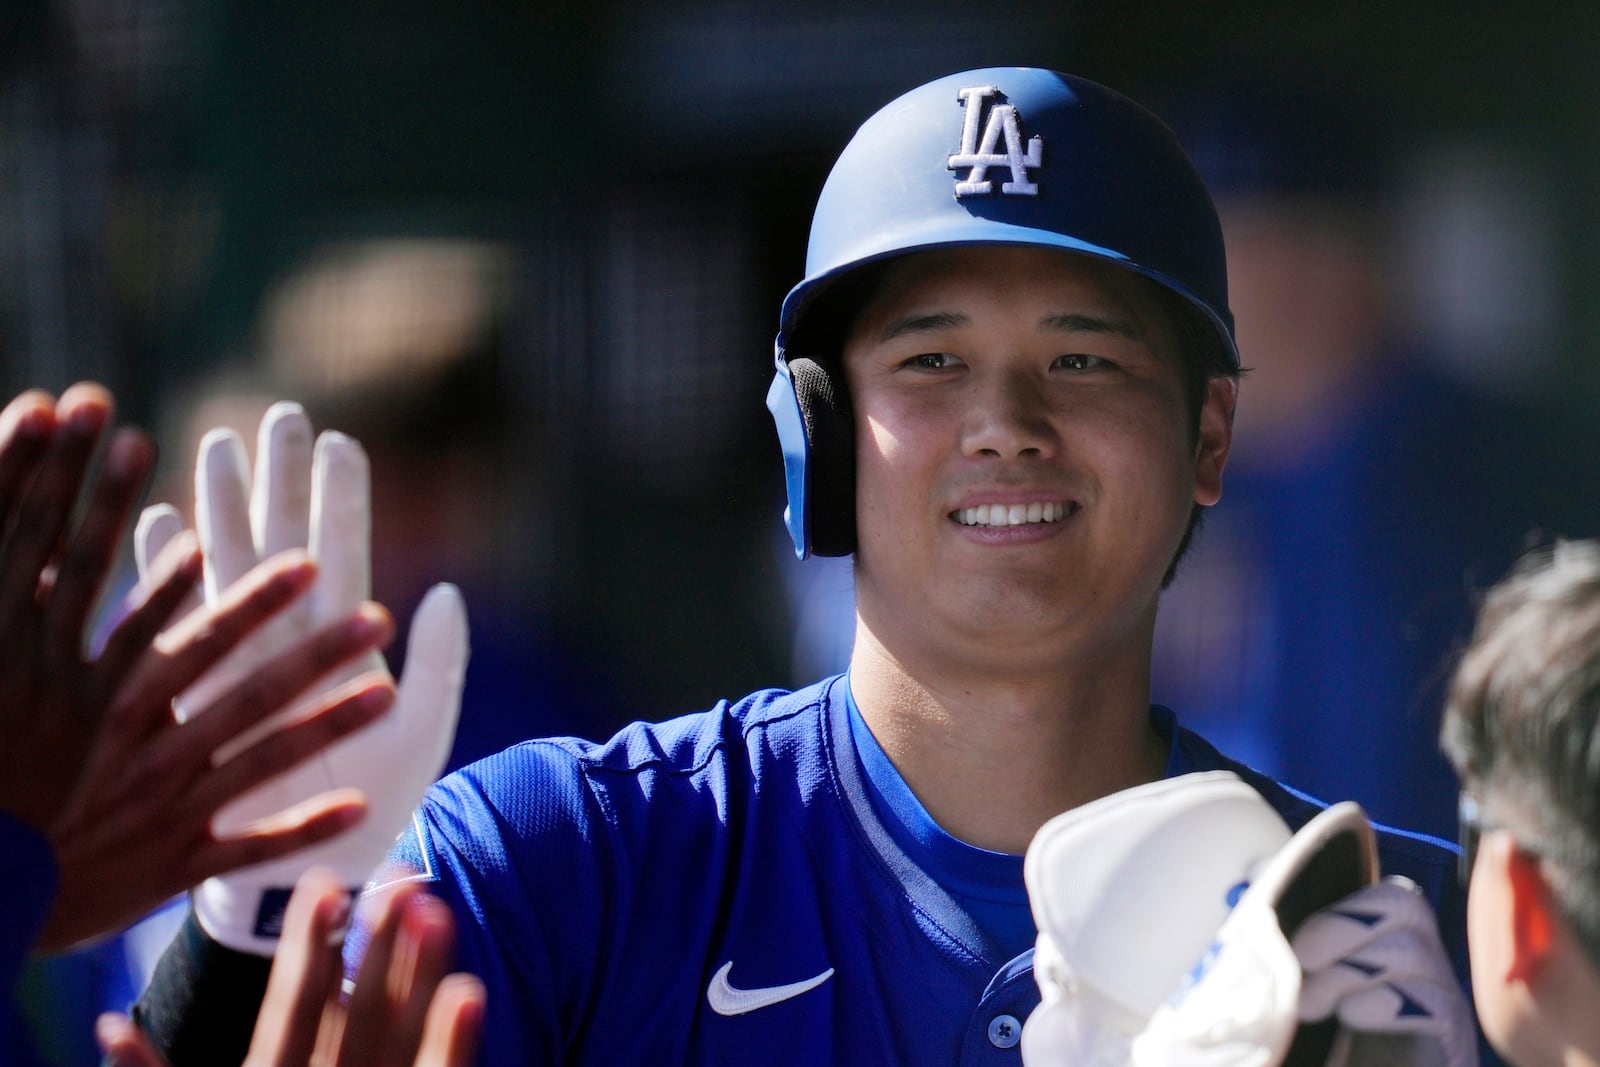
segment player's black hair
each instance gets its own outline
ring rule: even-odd
[[[1177,348],[1181,355],[1183,382],[1187,404],[1191,447],[1198,442],[1200,417],[1211,381],[1218,378],[1238,379],[1246,372],[1234,362],[1233,355],[1223,346],[1210,320],[1185,300],[1158,285],[1153,287],[1156,298],[1166,310],[1173,327]],[[1208,508],[1197,503],[1192,505],[1190,519],[1162,581],[1163,589],[1172,583],[1181,563],[1201,526]]]

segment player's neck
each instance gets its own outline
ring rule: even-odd
[[[1079,677],[1063,671],[1020,679],[997,680],[911,672],[867,631],[860,631],[851,662],[851,689],[866,723],[914,793],[943,829],[967,843],[994,850],[1021,853],[1040,824],[1057,813],[1115,791],[1159,777],[1165,769],[1166,750],[1149,725],[1148,661],[1120,668],[1109,663]]]

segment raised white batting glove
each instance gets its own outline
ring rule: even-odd
[[[1329,1065],[1395,1064],[1410,1067],[1478,1067],[1478,1044],[1473,1012],[1443,947],[1434,913],[1416,886],[1405,878],[1392,877],[1360,891],[1309,918],[1294,935],[1292,946],[1304,973],[1298,1016],[1305,1022],[1336,1018],[1341,1028]]]
[[[1137,1067],[1271,1067],[1288,1062],[1300,1067],[1323,1067],[1330,1034],[1315,1030],[1299,1033],[1301,968],[1288,940],[1314,912],[1377,880],[1377,843],[1361,807],[1349,802],[1332,806],[1311,819],[1256,873],[1202,955],[1132,1043],[1131,1063]]]
[[[273,955],[289,895],[301,872],[315,865],[333,868],[353,892],[359,890],[404,828],[424,791],[440,773],[452,745],[468,655],[466,612],[457,588],[443,583],[430,590],[414,617],[395,704],[386,715],[292,770],[244,795],[218,813],[213,828],[223,837],[334,788],[355,787],[368,797],[367,815],[359,824],[329,841],[282,859],[209,879],[192,892],[196,915],[208,934],[231,949]],[[204,556],[206,601],[212,602],[257,563],[285,549],[307,549],[320,568],[310,591],[246,640],[176,701],[175,712],[183,722],[282,650],[352,612],[370,593],[370,508],[367,458],[357,441],[328,431],[313,440],[310,422],[298,404],[281,403],[270,408],[260,426],[255,477],[251,478],[242,441],[232,430],[212,430],[202,441],[195,474],[197,533]],[[221,759],[361,674],[388,669],[377,652],[325,678],[302,700],[236,740],[218,755]],[[148,573],[162,547],[184,527],[175,510],[163,504],[146,510],[137,526],[136,555],[141,575]]]
[[[1210,943],[1251,876],[1290,840],[1289,828],[1258,792],[1229,771],[1214,771],[1180,776],[1121,791],[1057,816],[1038,830],[1025,856],[1024,875],[1038,932],[1033,971],[1043,999],[1024,1024],[1021,1042],[1022,1061],[1029,1067],[1126,1067],[1132,1041]]]
[[[1144,1067],[1477,1067],[1477,1045],[1471,1010],[1444,951],[1431,908],[1410,882],[1396,877],[1378,883],[1375,838],[1358,805],[1347,803],[1330,807],[1303,827],[1244,895],[1191,975],[1132,1044],[1132,1064]]]

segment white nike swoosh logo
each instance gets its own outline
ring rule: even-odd
[[[722,1016],[735,1016],[779,1003],[797,996],[819,986],[831,977],[834,972],[831,967],[812,978],[780,986],[739,990],[730,983],[729,978],[733,964],[731,960],[721,967],[712,979],[707,991],[707,1000],[713,1010]]]

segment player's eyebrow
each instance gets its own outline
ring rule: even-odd
[[[879,343],[884,343],[909,334],[928,332],[962,326],[970,322],[965,314],[950,312],[932,312],[934,313],[915,314],[891,321],[880,333]]]
[[[1047,315],[1040,322],[1041,328],[1055,332],[1113,334],[1136,340],[1144,340],[1144,332],[1135,320],[1102,316],[1088,313],[1064,312]],[[913,314],[892,321],[880,332],[879,343],[884,343],[906,335],[929,332],[963,326],[970,321],[967,315],[956,312],[933,312]]]
[[[1118,335],[1133,340],[1145,340],[1144,332],[1137,321],[1129,319],[1111,318],[1081,313],[1058,313],[1046,316],[1040,321],[1041,328],[1061,332],[1082,332]]]

